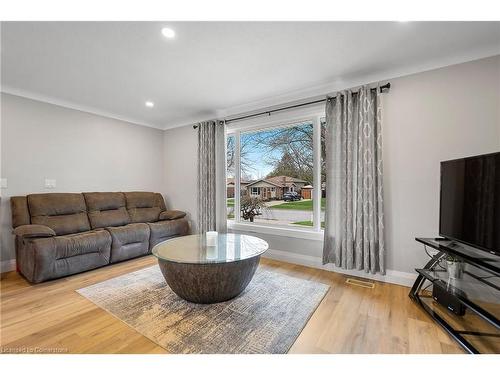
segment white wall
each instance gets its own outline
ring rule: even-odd
[[[169,207],[181,210],[187,212],[191,220],[192,230],[196,232],[197,204],[197,131],[191,126],[175,128],[164,132],[164,166],[165,170],[164,189],[166,200]]]
[[[388,262],[388,269],[410,270],[424,261],[423,249],[413,241],[415,236],[434,236],[438,234],[439,196],[439,161],[491,152],[500,151],[500,106],[500,57],[490,58],[440,69],[392,80],[393,85],[390,94],[385,97],[384,151],[388,248],[391,253]]]
[[[123,191],[132,190],[142,190],[163,192],[164,165],[163,154],[163,131],[19,97],[1,93],[1,131],[1,169],[3,178],[7,178],[8,188],[2,190],[2,197],[0,218],[1,224],[1,260],[5,261],[15,257],[11,227],[10,196],[41,192]],[[56,179],[57,187],[53,189],[44,189],[44,178]]]
[[[423,250],[413,239],[417,236],[436,236],[438,231],[439,175],[439,161],[500,150],[500,56],[485,59],[403,77],[391,79],[391,92],[384,96],[384,176],[387,246],[387,269],[396,271],[409,272],[423,264],[425,257]],[[178,164],[172,161],[166,165],[167,180],[181,180],[182,184],[169,184],[166,191],[173,205],[195,211],[196,161],[197,148],[195,131],[190,126],[165,131],[165,152],[179,157]],[[321,253],[321,241],[290,239],[277,236],[263,235],[273,249],[319,257]]]

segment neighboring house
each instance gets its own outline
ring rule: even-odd
[[[259,196],[264,199],[280,199],[283,194],[282,187],[279,185],[265,179],[261,179],[256,181],[251,182],[247,187],[248,194],[251,196]]]
[[[227,198],[234,198],[235,184],[235,179],[233,178],[227,178]],[[241,194],[246,196],[247,192],[247,185],[251,182],[249,181],[241,180],[240,183]]]
[[[276,176],[257,180],[249,183],[245,186],[250,196],[259,196],[264,199],[282,199],[285,193],[294,191],[300,193],[303,187],[307,185],[307,181],[296,178],[285,176]]]

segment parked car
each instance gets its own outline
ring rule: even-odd
[[[283,195],[283,199],[285,202],[292,201],[298,201],[302,199],[302,197],[296,192],[288,192]]]

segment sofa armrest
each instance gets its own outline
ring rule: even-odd
[[[28,224],[30,225],[23,225],[16,227],[13,231],[14,234],[23,238],[46,237],[51,237],[56,235],[54,230],[44,225]]]
[[[186,213],[182,211],[178,210],[165,210],[167,211],[162,211],[159,216],[159,220],[173,220],[182,218],[186,216]]]

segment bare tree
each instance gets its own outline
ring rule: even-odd
[[[312,183],[313,159],[313,126],[311,122],[298,125],[274,129],[268,131],[257,133],[254,138],[254,142],[267,150],[265,162],[275,168],[268,176],[287,175],[293,177],[300,178]],[[325,126],[321,125],[321,151],[322,159],[321,166],[322,180],[324,180],[325,170],[324,162],[325,158],[325,148],[324,143],[325,133]],[[272,156],[278,154],[278,157]]]
[[[240,144],[240,166],[243,179],[248,179],[252,171],[255,171],[253,164],[248,155],[251,147],[250,141],[247,137],[242,137]],[[226,155],[227,167],[227,174],[233,176],[234,176],[235,172],[235,154],[236,150],[235,145],[235,136],[228,136],[227,139]]]

